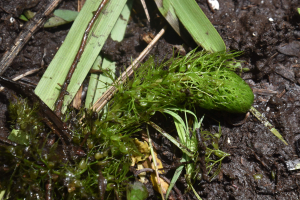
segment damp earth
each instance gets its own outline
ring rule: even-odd
[[[288,171],[286,162],[300,157],[300,101],[300,14],[296,11],[300,6],[299,0],[236,0],[220,1],[220,10],[211,10],[206,0],[197,0],[198,4],[224,40],[227,48],[233,51],[244,51],[239,59],[243,61],[243,66],[251,70],[243,73],[242,77],[251,87],[255,96],[254,107],[262,113],[276,128],[282,135],[289,145],[286,145],[276,137],[259,121],[252,114],[242,123],[246,115],[242,114],[237,115],[217,112],[206,113],[203,127],[213,133],[219,132],[219,124],[223,135],[219,142],[221,150],[230,154],[223,162],[221,170],[218,176],[210,182],[198,182],[195,188],[199,195],[204,199],[278,199],[282,200],[299,199],[300,193],[300,180],[298,171]],[[164,22],[152,1],[148,1],[147,5],[150,9],[151,23],[147,21],[140,1],[135,0],[134,7],[136,12],[132,13],[126,32],[124,40],[120,43],[108,39],[100,54],[118,63],[118,71],[124,70],[139,54],[148,44],[144,36],[157,34]],[[27,43],[4,74],[5,77],[12,78],[24,73],[30,69],[41,68],[36,74],[21,79],[21,82],[36,85],[54,56],[67,34],[71,24],[48,29],[40,29]],[[18,18],[24,10],[29,9],[33,11],[39,10],[48,1],[26,0],[17,0],[13,1],[0,1],[0,58],[13,44],[15,40],[25,23]],[[147,57],[153,56],[157,62],[170,58],[174,52],[183,54],[197,46],[193,43],[186,44],[186,50],[177,47],[185,42],[169,26],[167,31]],[[0,137],[7,137],[10,129],[9,124],[8,107],[9,101],[17,94],[6,88],[0,95]],[[180,158],[168,140],[157,134],[152,134],[160,158],[167,165]],[[77,10],[77,0],[65,0],[57,8]],[[160,116],[155,116],[163,127],[172,129],[172,119]],[[149,199],[156,199],[159,195],[154,191],[152,186],[148,184]],[[183,194],[186,185],[184,177],[180,177],[177,185]],[[197,199],[192,191],[184,195],[184,199]],[[166,175],[170,180],[175,170],[171,170]],[[5,166],[1,165],[0,172],[5,172]]]

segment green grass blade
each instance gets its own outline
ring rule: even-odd
[[[58,9],[56,10],[55,10],[53,14],[56,16],[61,18],[65,20],[66,21],[70,22],[75,20],[78,15],[78,12],[76,11],[68,10]]]
[[[90,78],[90,83],[88,87],[88,92],[85,106],[86,108],[90,108],[96,101],[106,90],[108,86],[112,84],[112,80],[104,74],[99,75],[93,74],[92,74]],[[123,9],[120,15],[111,32],[110,36],[112,40],[117,41],[119,42],[123,40],[127,26],[128,21],[130,16],[130,12],[132,7],[133,0],[128,0]],[[95,69],[109,70],[110,74],[114,75],[115,73],[115,67],[116,69],[115,63],[105,58],[104,57],[102,67],[99,68],[99,62],[95,62],[98,63],[92,67]],[[100,60],[100,56],[98,56],[99,58]]]
[[[93,104],[94,98],[97,88],[98,81],[99,75],[97,74],[91,74],[89,82],[89,84],[86,97],[85,104],[85,108],[90,108]],[[98,55],[93,65],[92,69],[99,70],[100,70],[102,63],[102,59],[100,55]]]
[[[172,189],[180,176],[183,170],[184,166],[182,165],[183,166],[179,166],[176,170],[173,176],[168,189],[167,190],[166,195],[166,199],[168,199],[168,197]],[[185,162],[187,161],[183,158],[179,161],[181,162]]]
[[[176,125],[177,123],[179,127],[180,126],[185,129],[182,131],[186,131],[187,129],[187,128],[182,118],[176,113],[170,110],[164,109],[163,112],[168,114],[172,116],[174,119],[175,122],[175,118],[177,120],[175,124]],[[183,142],[182,140],[181,142]]]
[[[116,23],[111,33],[111,36],[112,40],[120,42],[123,40],[127,26],[129,19],[133,2],[133,0],[128,0],[121,13],[119,18]]]
[[[177,33],[179,36],[183,36],[181,34],[180,28],[180,24],[179,20],[176,15],[175,11],[172,5],[170,0],[155,0],[155,2],[158,8],[161,13],[172,27]]]
[[[114,76],[115,75],[115,71],[116,65],[115,67],[115,62],[113,62],[105,58],[103,58],[103,61],[101,69],[104,71],[109,71],[108,73],[112,75],[113,77],[108,77],[107,74],[100,74],[98,80],[97,88],[95,94],[94,101],[93,99],[93,104],[99,99],[106,90],[110,87],[113,82]]]
[[[46,71],[35,90],[35,93],[52,109],[54,109],[54,104],[59,94],[60,87],[57,85],[63,83],[80,45],[85,29],[90,20],[93,16],[93,11],[98,7],[101,1],[87,0],[84,6],[74,22],[65,40]],[[66,111],[66,106],[71,102],[89,71],[104,44],[119,16],[127,0],[110,0],[100,15],[91,31],[83,54],[79,62],[68,87],[69,95],[65,97],[62,111]]]
[[[196,0],[184,0],[186,1],[178,0],[155,0],[161,13],[171,25],[180,36],[180,31],[178,23],[176,19],[177,16],[184,26],[193,38],[197,44],[201,46],[206,50],[210,52],[216,52],[225,51],[226,47],[224,42],[216,30],[195,1]],[[175,12],[176,16],[174,16]]]
[[[150,121],[150,122],[147,123],[150,125],[159,132],[165,137],[168,139],[175,145],[184,153],[188,156],[192,158],[194,157],[193,153],[184,145],[176,140],[176,139],[164,131],[164,130],[154,123]]]

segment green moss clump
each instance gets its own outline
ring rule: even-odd
[[[233,65],[235,61],[234,58],[239,53],[218,53],[210,54],[203,52],[193,52],[187,56],[179,58],[174,58],[155,67],[154,59],[150,59],[136,71],[134,79],[130,80],[125,86],[119,86],[119,93],[115,95],[114,99],[111,104],[111,112],[115,113],[120,111],[127,112],[129,115],[136,116],[140,119],[148,119],[149,114],[159,111],[167,107],[186,108],[194,105],[198,105],[206,109],[211,109],[236,113],[243,113],[250,109],[254,99],[254,96],[251,89],[246,82],[233,72],[237,68]]]
[[[125,188],[131,177],[129,170],[131,162],[131,156],[141,155],[134,143],[131,136],[141,130],[142,123],[148,121],[155,112],[160,112],[169,107],[184,108],[198,105],[204,108],[233,112],[246,112],[253,103],[253,94],[249,86],[234,72],[234,58],[237,54],[219,53],[215,54],[197,53],[193,52],[187,56],[179,58],[174,58],[157,66],[151,58],[135,72],[135,76],[124,85],[117,85],[119,91],[108,105],[108,112],[101,117],[89,111],[82,110],[75,116],[70,115],[65,118],[72,121],[73,127],[73,143],[67,148],[74,149],[75,153],[70,153],[68,161],[63,152],[64,146],[53,133],[51,129],[46,128],[37,114],[37,106],[32,109],[28,106],[26,101],[22,100],[10,105],[9,114],[14,125],[12,129],[19,135],[25,136],[26,141],[20,141],[9,138],[20,144],[16,147],[0,147],[3,165],[10,167],[0,179],[1,188],[6,190],[10,199],[44,199],[47,192],[47,185],[51,185],[52,198],[57,199],[99,199],[99,195],[103,195],[104,199],[113,199],[116,193],[121,198],[125,193]],[[105,191],[99,182],[107,182],[107,187]],[[78,121],[85,115],[81,125]],[[218,156],[223,156],[216,150]]]

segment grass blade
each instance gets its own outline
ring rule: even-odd
[[[168,199],[169,194],[172,189],[180,176],[183,170],[184,166],[182,165],[183,166],[179,166],[176,170],[173,176],[168,189],[166,193],[166,199]],[[185,162],[187,161],[183,158],[179,161],[181,162]]]
[[[100,68],[104,71],[109,71],[108,73],[113,76],[113,77],[108,77],[107,74],[104,73],[99,75],[99,77],[97,87],[93,101],[93,105],[96,102],[109,87],[113,82],[115,72],[116,65],[115,67],[115,62],[113,62],[105,58],[103,58],[102,67]],[[90,105],[89,109],[91,107]]]
[[[119,42],[120,42],[123,40],[127,26],[129,19],[133,2],[133,0],[128,0],[121,13],[119,18],[116,23],[111,33],[111,36],[112,40]]]
[[[190,34],[198,45],[202,46],[206,50],[210,52],[214,52],[225,51],[226,47],[224,42],[221,37],[206,16],[198,5],[194,0],[184,0],[186,1],[178,0],[155,0],[156,3],[160,11],[176,32],[181,36],[182,29],[180,30],[178,18]]]
[[[110,84],[111,86],[112,80],[104,74],[99,75],[93,74],[92,74],[90,78],[90,83],[88,87],[88,92],[85,106],[86,108],[90,108],[101,96],[107,89]],[[124,36],[127,26],[128,21],[130,16],[130,12],[132,7],[133,0],[128,0],[121,13],[111,32],[111,36],[112,40],[117,41],[119,42],[123,40]],[[115,63],[105,58],[103,58],[103,63],[101,68],[105,70],[108,69],[113,76],[115,73]],[[97,62],[97,59],[102,59],[99,55],[96,60],[96,66],[94,63],[93,69],[95,69],[99,70],[99,62]]]
[[[167,133],[157,125],[151,121],[147,123],[150,125],[159,132],[165,137],[168,139],[175,145],[183,152],[188,156],[192,158],[194,157],[193,153],[191,153],[191,151],[184,145],[179,142],[173,137]]]
[[[285,144],[288,145],[288,143],[286,142],[282,136],[268,120],[257,110],[252,106],[251,105],[250,111],[258,120],[262,122],[264,126],[265,126],[277,137]]]
[[[91,74],[89,82],[89,84],[87,92],[85,104],[85,108],[89,108],[93,105],[94,97],[96,92],[98,81],[99,75],[97,74]],[[99,54],[96,59],[93,65],[92,69],[99,70],[101,65],[102,65],[102,58]]]
[[[94,10],[101,2],[91,0],[87,0],[84,6],[74,22],[65,40],[46,71],[35,90],[35,93],[52,109],[54,109],[54,104],[59,94],[59,88],[58,84],[62,84],[65,78],[77,52],[85,29],[81,27],[86,27],[93,15]],[[100,15],[90,33],[88,41],[80,61],[77,66],[77,68],[74,73],[68,88],[69,95],[65,97],[62,111],[64,112],[67,106],[76,94],[78,90],[93,64],[119,16],[127,0],[111,0]]]

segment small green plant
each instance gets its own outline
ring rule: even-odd
[[[219,133],[213,134],[207,131],[201,131],[201,135],[202,134],[206,144],[205,161],[207,166],[208,172],[208,174],[212,174],[211,175],[209,179],[211,180],[216,177],[219,173],[221,169],[221,165],[224,158],[228,156],[230,156],[231,155],[227,153],[220,150],[219,147],[218,142],[219,144],[219,140],[222,134],[221,131],[221,127],[219,127]],[[217,168],[214,168],[215,164],[216,165],[218,164]]]
[[[216,176],[219,174],[221,168],[222,160],[226,157],[231,155],[220,150],[218,145],[221,134],[221,128],[219,133],[213,134],[207,131],[201,131],[201,124],[203,120],[204,116],[199,120],[196,115],[192,112],[188,110],[184,109],[169,108],[164,110],[164,112],[169,114],[174,117],[174,121],[180,140],[194,155],[193,157],[184,154],[181,162],[192,162],[185,165],[185,170],[186,172],[185,177],[187,182],[189,186],[188,190],[192,189],[199,200],[201,200],[201,197],[195,191],[193,184],[196,180],[200,181],[204,178],[208,180],[212,180]],[[176,171],[174,175],[167,193],[167,196],[174,185],[183,169],[181,165]],[[172,111],[179,111],[184,112],[184,120],[178,114]],[[219,163],[218,168],[213,167]]]

